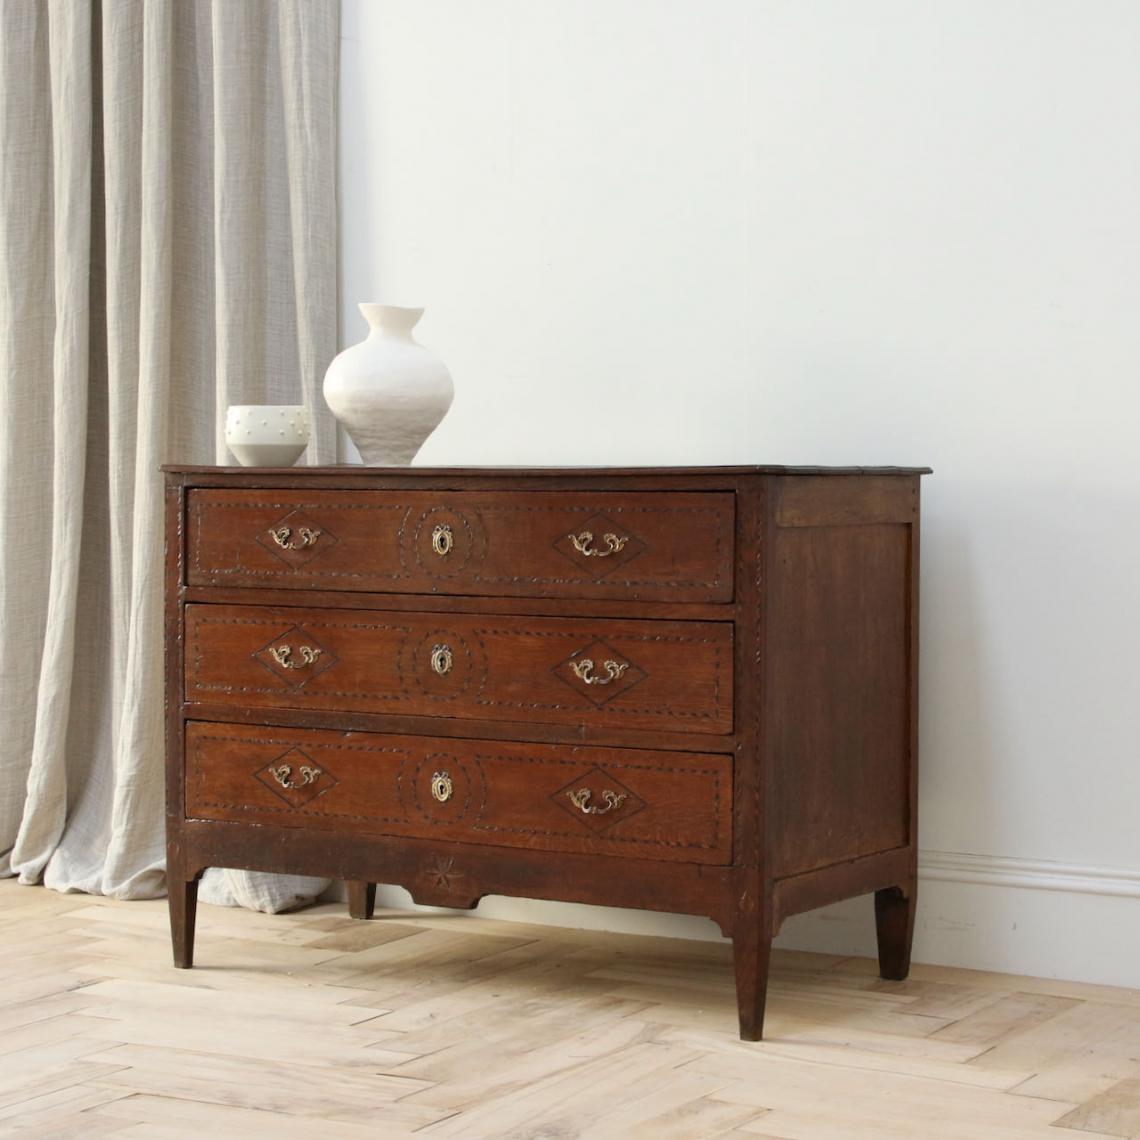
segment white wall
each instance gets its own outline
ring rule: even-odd
[[[341,123],[343,342],[360,339],[359,299],[427,304],[420,336],[450,363],[458,392],[452,413],[420,454],[421,463],[930,463],[937,471],[924,485],[921,846],[930,853],[916,954],[927,960],[1140,984],[1140,461],[1140,144],[1140,4],[1128,0],[467,0],[344,0]],[[788,923],[785,942],[849,950],[870,946],[870,906],[864,902]],[[503,902],[496,913],[702,934],[709,928],[694,921]]]

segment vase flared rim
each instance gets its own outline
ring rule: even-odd
[[[366,319],[370,319],[370,313],[377,316],[388,315],[413,323],[419,319],[425,311],[425,307],[393,304],[385,302],[362,302],[357,304],[359,310]]]

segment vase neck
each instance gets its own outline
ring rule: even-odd
[[[412,331],[424,312],[423,308],[413,308],[374,303],[361,303],[359,307],[370,328],[369,339],[383,338],[413,341]]]

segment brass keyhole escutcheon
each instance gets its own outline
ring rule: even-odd
[[[449,646],[445,644],[438,644],[433,647],[430,659],[431,667],[437,675],[443,676],[449,673],[453,666],[453,655]]]
[[[451,552],[454,544],[453,533],[449,524],[439,524],[434,527],[431,540],[434,553],[443,558]]]
[[[450,799],[453,793],[453,784],[450,775],[446,772],[436,771],[433,775],[431,781],[431,793],[436,802],[445,803]]]

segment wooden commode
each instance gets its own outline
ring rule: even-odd
[[[882,977],[907,975],[915,905],[919,480],[926,468],[397,469],[346,467],[285,469],[167,467],[168,872],[175,964],[192,965],[197,878],[211,865],[345,879],[353,917],[371,918],[376,881],[404,885],[419,903],[468,909],[489,893],[709,915],[734,942],[741,1037],[760,1039],[771,939],[787,915],[874,891]]]

